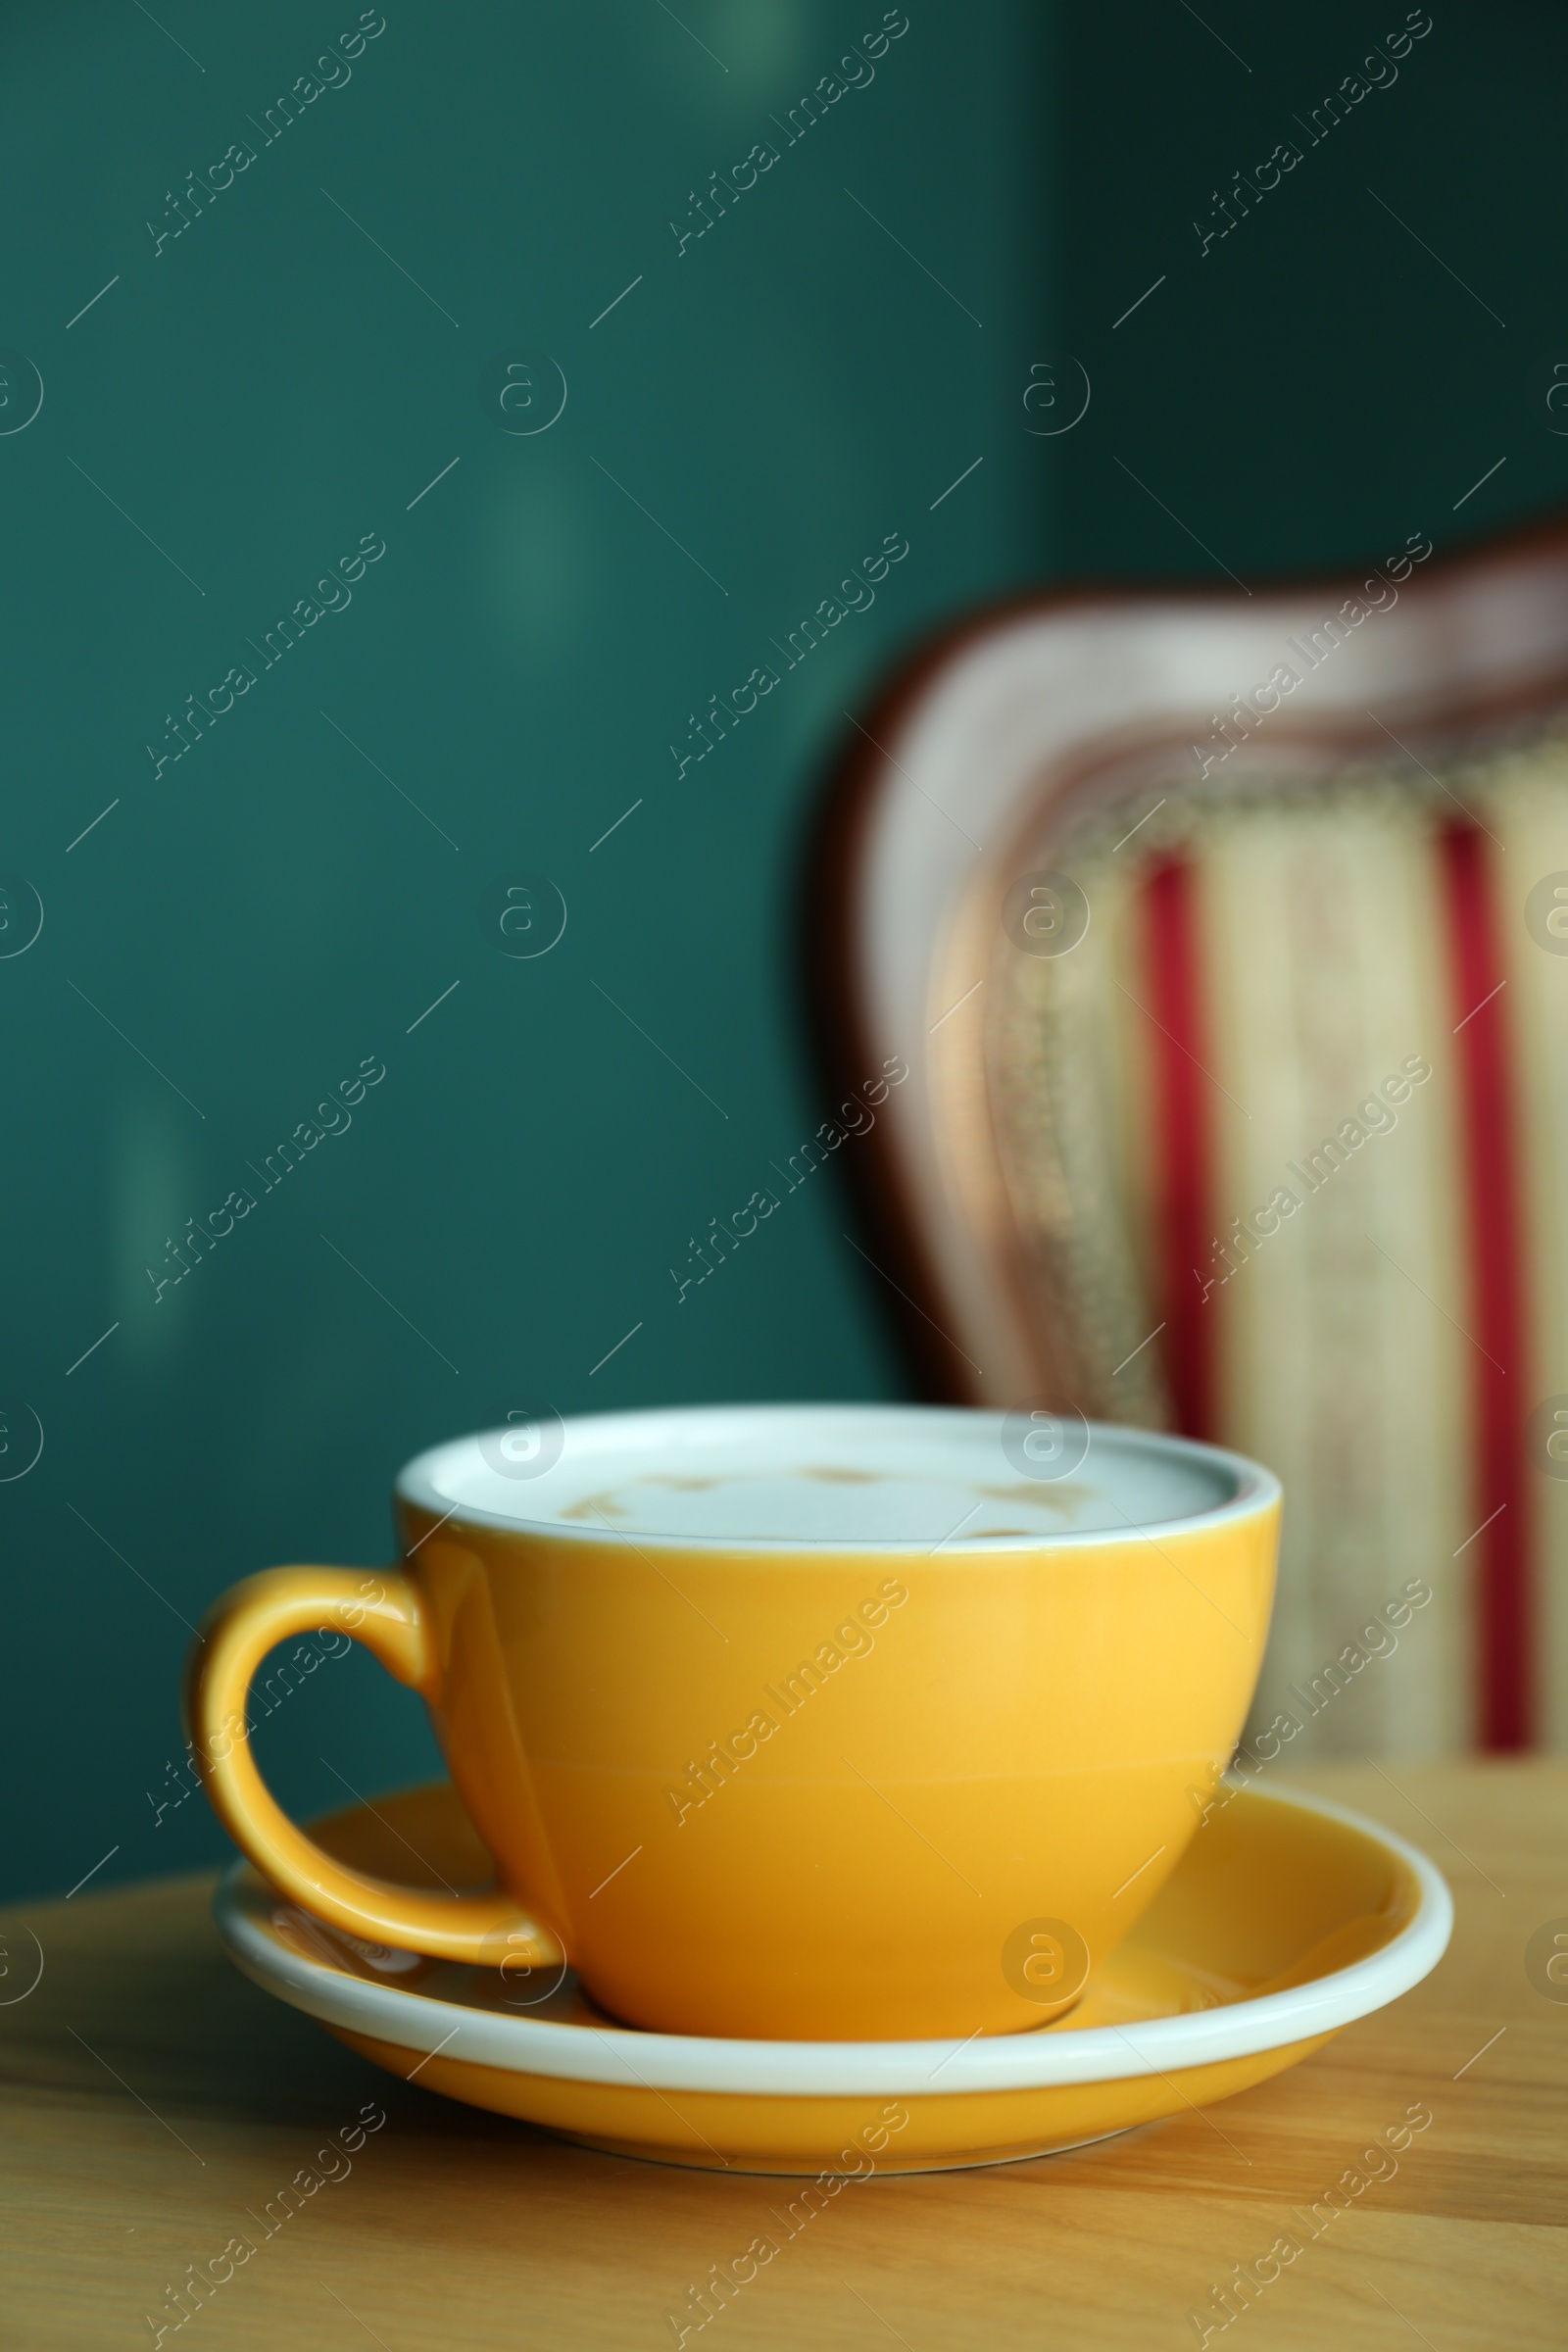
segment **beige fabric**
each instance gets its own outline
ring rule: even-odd
[[[1177,852],[1194,867],[1216,1231],[1286,1187],[1300,1204],[1207,1299],[1215,1321],[1217,1436],[1277,1469],[1287,1494],[1280,1595],[1257,1705],[1261,1724],[1283,1707],[1304,1722],[1291,1752],[1432,1753],[1470,1745],[1476,1725],[1471,1357],[1458,1058],[1440,836],[1463,807],[1495,838],[1490,884],[1505,956],[1518,1104],[1519,1206],[1535,1354],[1520,1410],[1568,1385],[1568,956],[1544,953],[1525,929],[1524,901],[1539,875],[1568,867],[1568,744],[1557,735],[1435,779],[1418,770],[1348,769],[1330,781],[1236,778],[1222,794],[1174,793],[1128,844],[1115,846],[1152,799],[1100,812],[1052,854],[1091,901],[1090,933],[1068,956],[1033,958],[1001,940],[992,966],[987,1044],[1001,1154],[1037,1309],[1063,1339],[1072,1395],[1091,1415],[1168,1426],[1171,1406],[1157,1343],[1141,1347],[1164,1314],[1152,1062],[1143,889],[1152,863]],[[1533,1478],[1545,1740],[1568,1744],[1568,1483]],[[1336,1174],[1309,1190],[1307,1156],[1412,1056],[1432,1073]],[[1358,1639],[1412,1579],[1432,1590],[1404,1627]],[[1333,1694],[1311,1711],[1312,1678],[1357,1642]]]

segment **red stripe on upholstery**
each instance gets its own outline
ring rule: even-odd
[[[1171,858],[1151,871],[1144,892],[1147,1007],[1153,1018],[1150,1036],[1152,1070],[1157,1258],[1160,1271],[1163,1355],[1178,1427],[1184,1434],[1206,1439],[1212,1432],[1214,1309],[1204,1304],[1201,1283],[1213,1273],[1208,1082],[1200,1065],[1208,1059],[1199,992],[1196,895],[1193,867],[1185,859]]]
[[[1467,1328],[1477,1345],[1469,1353],[1475,1427],[1472,1502],[1476,1524],[1492,1520],[1476,1541],[1477,1696],[1481,1745],[1494,1751],[1530,1745],[1534,1728],[1529,1497],[1523,1435],[1530,1400],[1513,1120],[1513,1069],[1503,963],[1489,880],[1485,836],[1473,823],[1446,825],[1440,839],[1452,974],[1459,1131],[1469,1275]]]

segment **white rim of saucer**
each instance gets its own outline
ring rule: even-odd
[[[213,1916],[236,1964],[260,1985],[321,2022],[410,2050],[515,2073],[636,2088],[762,2096],[937,2096],[1028,2089],[1135,2078],[1245,2057],[1337,2030],[1387,2005],[1428,1975],[1448,1944],[1453,1913],[1448,1886],[1425,1854],[1374,1822],[1316,1794],[1253,1788],[1251,1798],[1328,1817],[1360,1833],[1404,1865],[1419,1888],[1416,1910],[1403,1929],[1379,1950],[1301,1985],[1205,2010],[1146,2021],[1133,2028],[1107,2026],[981,2037],[970,2041],[806,2042],[679,2036],[511,2016],[351,1976],[286,1949],[257,1915],[242,1880],[256,1877],[242,1860],[229,1867],[215,1891]]]
[[[601,1546],[624,1544],[734,1554],[789,1552],[799,1558],[839,1550],[906,1557],[939,1548],[943,1554],[1077,1551],[1125,1544],[1131,1538],[1173,1540],[1252,1517],[1279,1503],[1283,1489],[1274,1473],[1247,1456],[1197,1440],[1123,1424],[1085,1421],[1088,1438],[1116,1450],[1146,1452],[1224,1468],[1233,1490],[1223,1500],[1186,1515],[1105,1528],[1043,1530],[1020,1536],[953,1535],[934,1548],[917,1540],[855,1537],[838,1544],[815,1538],[678,1534],[534,1518],[456,1500],[442,1483],[483,1439],[504,1440],[505,1428],[467,1434],[427,1449],[405,1464],[393,1484],[396,1503],[413,1505],[443,1527],[468,1525],[548,1536],[552,1542]],[[774,1403],[665,1407],[569,1416],[561,1421],[564,1433],[579,1432],[591,1447],[609,1450],[635,1431],[642,1444],[663,1432],[672,1442],[693,1435],[721,1438],[796,1421],[804,1428],[832,1420],[864,1430],[873,1419],[992,1427],[999,1440],[1009,1415],[998,1409],[915,1404]]]

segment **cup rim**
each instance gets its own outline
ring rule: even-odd
[[[1273,1472],[1239,1452],[1191,1438],[1130,1425],[1085,1420],[1090,1442],[1222,1469],[1234,1484],[1224,1501],[1181,1516],[1101,1529],[1041,1531],[1014,1535],[956,1534],[931,1545],[906,1538],[730,1536],[655,1533],[498,1512],[454,1497],[437,1483],[445,1464],[485,1438],[504,1438],[507,1428],[467,1433],[422,1450],[404,1465],[394,1483],[395,1507],[412,1506],[442,1526],[466,1525],[573,1544],[741,1554],[841,1557],[845,1554],[907,1558],[938,1554],[979,1557],[1100,1549],[1138,1538],[1153,1543],[1221,1528],[1268,1512],[1282,1500],[1281,1483]],[[561,1417],[564,1430],[591,1429],[610,1446],[619,1430],[664,1424],[673,1435],[705,1424],[710,1436],[798,1420],[803,1426],[830,1419],[852,1428],[877,1419],[992,1425],[1000,1441],[1008,1414],[995,1409],[915,1403],[857,1403],[825,1401],[647,1407]]]

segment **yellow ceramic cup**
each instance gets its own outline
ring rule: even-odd
[[[918,2038],[1028,2030],[1069,2006],[1172,1871],[1244,1723],[1267,1635],[1281,1504],[1277,1481],[1241,1457],[1166,1436],[1032,1415],[928,1407],[784,1406],[535,1418],[420,1455],[397,1481],[402,1566],[377,1572],[282,1566],[238,1583],[208,1613],[188,1672],[188,1728],[212,1801],[234,1840],[271,1883],[309,1911],[361,1938],[502,1968],[514,2001],[546,1995],[567,1961],[606,2011],[662,2033],[774,2038]],[[427,1701],[457,1788],[497,1867],[495,1890],[434,1893],[387,1885],[341,1866],[285,1818],[264,1787],[247,1744],[247,1690],[270,1646],[327,1623],[351,1632]]]

